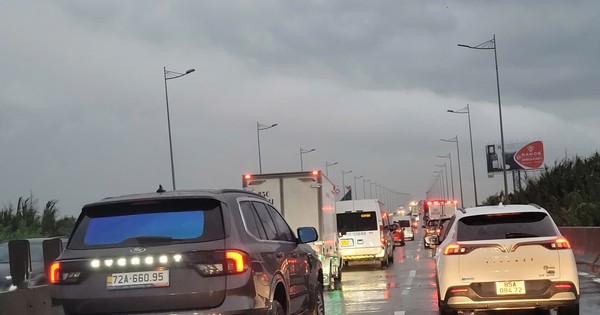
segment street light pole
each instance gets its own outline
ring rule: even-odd
[[[356,200],[358,197],[358,192],[356,187],[357,187],[356,181],[357,179],[361,179],[364,177],[362,176],[354,176],[354,185],[353,189],[355,190],[354,196],[355,196],[354,200]]]
[[[278,125],[279,124],[273,124],[269,126],[263,125],[258,122],[257,123],[257,132],[258,148],[259,168],[259,173],[262,174],[262,167],[261,154],[260,135],[260,131],[269,129],[274,127]]]
[[[450,179],[452,191],[452,199],[455,200],[455,194],[454,185],[453,174],[452,161],[451,154],[450,151],[447,155],[439,156],[437,156],[441,158],[445,158],[449,159],[450,167]],[[461,192],[461,196],[462,198],[462,194]],[[462,200],[460,201],[462,202]],[[460,204],[462,205],[462,203]]]
[[[175,79],[186,75],[195,71],[195,69],[189,69],[184,73],[180,73],[166,70],[166,67],[163,67],[165,90],[166,103],[168,126],[169,143],[170,153],[170,160],[171,164],[172,182],[173,190],[176,190],[175,173],[174,168],[174,164],[172,142],[172,135],[171,130],[170,115],[168,97],[167,80]]]
[[[300,148],[300,157],[301,167],[301,171],[303,171],[303,155],[314,151],[316,150],[314,148],[309,150],[306,150],[301,147]]]
[[[465,114],[466,112],[468,119],[469,132],[470,144],[470,148],[472,164],[472,172],[473,176],[474,190],[475,206],[478,206],[477,191],[476,177],[475,173],[474,160],[473,147],[472,134],[470,114],[470,108],[468,103],[467,106],[464,108],[457,110],[447,110],[447,112],[459,114]],[[459,159],[459,173],[460,171],[460,157]],[[458,139],[457,141],[457,149],[458,147]]]
[[[500,129],[501,143],[502,165],[503,169],[504,189],[504,201],[507,205],[509,203],[508,194],[508,186],[506,168],[505,145],[504,141],[503,126],[502,112],[500,92],[499,84],[499,80],[496,43],[495,34],[494,34],[492,39],[488,41],[476,46],[472,46],[460,44],[457,46],[473,49],[478,49],[487,50],[494,49],[495,66],[497,85],[497,92],[499,111]]]
[[[329,177],[328,172],[328,167],[333,166],[338,164],[338,162],[336,162],[330,163],[326,161],[326,176]]]
[[[346,171],[345,172],[342,168],[342,179],[343,193],[344,197],[346,193],[345,179],[345,175],[348,174],[352,173],[352,170]]]
[[[444,173],[446,184],[446,200],[450,199],[450,194],[448,182],[448,173],[447,164],[445,161],[444,164],[434,165],[441,168],[443,167],[445,173]],[[453,197],[454,199],[454,196]]]
[[[366,199],[366,195],[365,184],[367,182],[371,182],[371,179],[363,179],[363,199]]]
[[[461,206],[464,207],[463,191],[462,180],[461,164],[460,159],[460,157],[459,142],[457,134],[454,138],[448,139],[440,139],[441,141],[448,142],[454,142],[456,143],[457,155],[458,164],[459,178],[459,183],[461,199]],[[476,196],[475,199],[476,201]]]

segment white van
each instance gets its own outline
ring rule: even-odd
[[[393,262],[393,242],[390,223],[388,218],[388,214],[383,204],[376,199],[366,199],[362,200],[349,200],[336,202],[337,224],[338,231],[341,236],[339,240],[340,250],[345,265],[350,261],[373,260],[381,262],[382,267],[386,267]]]

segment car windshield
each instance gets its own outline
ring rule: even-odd
[[[96,206],[83,211],[81,221],[75,229],[73,240],[69,248],[78,249],[105,247],[121,247],[143,245],[155,245],[177,243],[210,241],[224,238],[221,209],[219,203],[214,200],[164,200],[148,203],[132,203]]]
[[[542,212],[526,212],[522,213],[511,213],[480,215],[465,217],[458,221],[457,232],[457,241],[463,241],[516,238],[557,236],[557,233],[551,218],[546,214]]]
[[[342,213],[337,214],[337,225],[338,231],[343,233],[357,231],[374,230],[378,230],[376,215],[377,214],[373,211],[369,212]]]

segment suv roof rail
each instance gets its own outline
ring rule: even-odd
[[[458,210],[464,214],[466,214],[466,209],[465,209],[461,207],[461,208],[456,209]]]

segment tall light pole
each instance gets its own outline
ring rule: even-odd
[[[472,46],[460,44],[457,45],[460,47],[464,47],[472,49],[490,50],[494,49],[495,65],[497,84],[497,92],[499,111],[500,128],[501,142],[502,164],[503,169],[504,189],[504,202],[509,204],[508,193],[508,186],[506,168],[505,147],[503,129],[503,125],[502,112],[500,92],[499,84],[499,80],[496,44],[495,33],[492,39],[476,46]]]
[[[451,154],[450,151],[447,155],[439,156],[437,156],[441,158],[445,158],[449,159],[450,167],[450,178],[452,193],[452,199],[455,200],[454,179],[453,181],[453,171]],[[461,192],[461,207],[462,205],[462,190]],[[462,187],[462,184],[461,185]]]
[[[279,124],[273,124],[269,126],[261,124],[258,121],[257,123],[257,135],[258,149],[259,169],[259,173],[262,174],[262,167],[261,154],[260,135],[260,131],[269,129],[274,127],[278,125]]]
[[[446,192],[444,189],[444,184],[443,186],[444,178],[444,174],[443,170],[439,169],[441,170],[434,171],[434,173],[439,174],[441,181],[440,179],[440,184],[442,199],[446,200]]]
[[[317,149],[311,149],[307,150],[300,147],[300,157],[301,167],[301,171],[303,171],[303,155],[314,151]]]
[[[366,195],[365,184],[367,182],[371,182],[371,179],[363,179],[363,199],[366,199]],[[370,188],[370,185],[369,186]]]
[[[451,113],[461,114],[465,114],[466,112],[468,119],[469,132],[470,142],[470,148],[472,164],[472,172],[473,176],[474,190],[475,206],[478,206],[477,193],[476,177],[475,173],[474,160],[473,148],[472,133],[471,126],[470,111],[469,104],[466,104],[468,105],[464,108],[457,110],[446,110]],[[460,161],[459,163],[459,171],[460,169]],[[457,142],[457,149],[458,147],[458,139]]]
[[[446,183],[446,200],[450,199],[450,192],[448,182],[449,182],[448,177],[448,173],[447,164],[445,161],[444,164],[434,165],[443,169]]]
[[[336,162],[330,163],[326,161],[326,169],[325,167],[326,171],[326,176],[329,177],[328,172],[328,167],[333,166],[338,164],[338,162]]]
[[[354,200],[356,200],[358,197],[358,192],[356,187],[357,187],[356,181],[357,179],[361,179],[363,178],[362,174],[361,176],[354,176],[354,185],[353,189],[355,190],[354,196],[355,196]]]
[[[377,183],[373,181],[371,181],[369,185],[370,189],[370,198],[373,199],[373,191],[372,189],[373,185],[377,185]]]
[[[346,193],[345,179],[345,175],[348,174],[352,173],[352,170],[346,171],[345,172],[342,168],[342,177],[343,193],[344,197]]]
[[[172,139],[171,128],[170,117],[168,97],[167,80],[175,79],[186,75],[191,73],[195,71],[195,69],[189,69],[184,73],[180,73],[166,70],[166,67],[163,67],[164,75],[165,90],[166,106],[167,111],[168,129],[169,138],[170,158],[171,164],[172,182],[173,190],[176,190],[175,174],[174,167],[173,151],[172,144]]]
[[[464,207],[463,191],[462,180],[461,164],[460,159],[460,157],[459,142],[457,134],[454,138],[448,139],[440,139],[441,141],[448,142],[454,142],[456,143],[457,155],[458,162],[459,180],[460,191],[461,199],[461,206]],[[475,196],[475,202],[477,199],[476,194]],[[475,183],[474,181],[474,185],[476,185]]]

